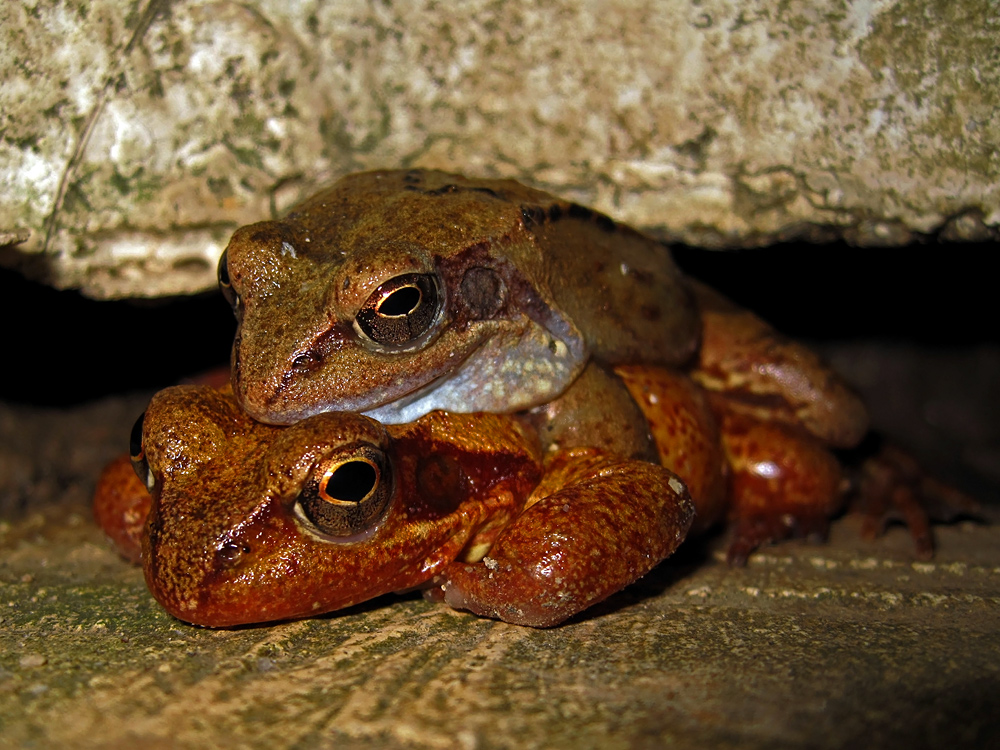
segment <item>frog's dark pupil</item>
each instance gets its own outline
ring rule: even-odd
[[[227,287],[231,284],[228,269],[228,252],[227,250],[223,252],[220,258],[218,266],[218,279],[221,287]]]
[[[142,436],[145,411],[137,419],[132,428],[130,435],[129,450],[130,456],[134,459],[141,459],[143,456]]]
[[[417,286],[405,286],[393,292],[383,299],[377,308],[380,314],[386,316],[400,316],[407,315],[415,310],[421,302],[422,294]]]
[[[335,469],[327,478],[321,489],[322,494],[329,499],[348,502],[359,502],[372,492],[378,482],[378,474],[374,466],[367,461],[356,460],[346,462]]]

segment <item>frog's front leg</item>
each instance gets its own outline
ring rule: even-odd
[[[584,448],[558,452],[547,461],[545,475],[529,499],[524,511],[501,533],[487,555],[477,563],[451,563],[428,595],[459,609],[521,625],[544,627],[556,625],[629,585],[670,555],[685,538],[694,516],[694,508],[686,487],[674,474],[655,464],[623,458],[594,449]]]

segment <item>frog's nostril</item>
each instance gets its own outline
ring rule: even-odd
[[[294,370],[301,372],[308,372],[314,370],[321,364],[322,360],[321,356],[316,352],[312,351],[308,351],[297,355],[293,358],[291,363]]]
[[[219,547],[216,553],[216,556],[219,563],[227,567],[231,567],[239,562],[243,555],[250,553],[251,548],[244,544],[237,544],[229,542]]]

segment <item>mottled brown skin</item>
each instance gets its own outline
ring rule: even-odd
[[[289,423],[323,410],[366,412],[384,422],[409,421],[430,410],[513,412],[551,402],[567,390],[592,360],[605,365],[645,363],[673,367],[689,361],[696,348],[700,329],[693,301],[667,250],[659,243],[586,208],[507,180],[476,180],[436,171],[412,170],[351,174],[294,209],[286,218],[244,227],[235,233],[220,263],[220,280],[240,322],[233,350],[233,387],[242,406],[253,417],[269,423]],[[409,333],[388,346],[366,334],[359,313],[383,285],[408,273],[434,280],[439,306]],[[607,387],[621,391],[621,384],[609,380]]]
[[[535,435],[515,418],[490,414],[460,415],[435,412],[412,424],[385,427],[360,414],[324,413],[285,428],[263,425],[244,416],[230,396],[201,386],[177,386],[155,396],[144,416],[138,473],[152,480],[152,506],[143,534],[141,556],[148,585],[158,601],[177,618],[200,625],[219,627],[316,615],[394,591],[430,587],[454,605],[524,625],[553,626],[629,584],[667,557],[685,537],[695,511],[682,482],[663,467],[595,450],[553,453],[544,470]],[[324,461],[373,449],[387,455],[392,497],[385,512],[347,538],[330,537],[301,511],[306,488]],[[485,595],[473,585],[470,570],[494,577],[493,550],[526,563],[519,576]],[[94,505],[118,507],[101,496],[113,487],[101,485]],[[134,480],[133,491],[144,492],[142,480]],[[546,561],[562,563],[546,571]],[[637,492],[639,484],[655,492]],[[112,520],[109,530],[125,524]]]

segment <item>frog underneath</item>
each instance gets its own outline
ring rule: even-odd
[[[661,466],[586,448],[557,452],[543,460],[533,431],[511,416],[488,414],[465,415],[434,412],[409,425],[386,426],[352,413],[323,413],[284,428],[259,424],[243,414],[230,396],[204,386],[178,386],[158,393],[139,422],[133,462],[137,469],[129,481],[110,468],[100,480],[94,510],[105,529],[130,531],[118,545],[129,558],[141,558],[147,582],[156,599],[176,617],[196,624],[219,627],[316,615],[391,592],[421,587],[454,606],[523,625],[555,625],[638,579],[675,550],[690,527],[695,510],[683,482]],[[143,519],[135,504],[122,498],[150,497]],[[141,556],[133,544],[141,539]]]

